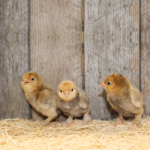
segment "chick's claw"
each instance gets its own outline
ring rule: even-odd
[[[85,113],[83,119],[83,123],[86,124],[91,122],[92,121],[90,116],[89,113]]]
[[[141,122],[136,122],[138,123],[133,122],[132,126],[136,126],[137,128],[141,128],[142,126]]]
[[[120,118],[119,116],[115,122],[114,126],[117,127],[117,125],[121,125],[125,124],[125,123],[122,117]]]
[[[132,124],[132,126],[136,126],[137,128],[141,128],[142,126],[142,124],[140,120],[136,120],[136,118]]]

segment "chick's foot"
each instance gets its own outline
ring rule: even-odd
[[[64,125],[68,127],[73,124],[73,117],[69,116],[69,117],[63,125]]]
[[[140,128],[142,127],[141,119],[141,115],[136,115],[135,118],[135,120],[134,120],[132,125],[137,127]]]
[[[125,124],[125,123],[122,117],[118,117],[115,122],[114,126],[117,127],[117,125],[121,125]]]

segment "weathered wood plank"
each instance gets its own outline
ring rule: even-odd
[[[59,83],[63,80],[68,79],[72,80],[80,87],[82,87],[82,66],[81,68],[82,60],[82,20],[82,0],[42,0],[31,0],[31,10],[30,35],[31,35],[30,39],[31,61],[31,70],[33,70],[40,74],[43,78],[46,84],[47,84],[53,88],[56,89]],[[32,117],[35,118],[35,115]]]
[[[85,89],[89,96],[91,101],[92,109],[91,114],[93,119],[107,119],[111,118],[111,115],[107,108],[106,100],[106,95],[107,94],[103,93],[103,89],[98,86],[104,79],[108,75],[114,73],[120,73],[126,75],[131,81],[138,89],[140,85],[139,80],[139,62],[140,64],[139,57],[139,0],[127,0],[123,1],[117,0],[86,0],[85,3],[85,64]],[[97,97],[101,92],[101,97]]]
[[[143,116],[147,116],[150,115],[150,1],[148,0],[142,0],[141,3],[141,85],[144,101],[145,115]]]
[[[30,118],[30,115],[29,106],[26,100],[20,84],[21,78],[23,73],[25,73],[29,68],[28,63],[29,59],[28,54],[29,56],[28,49],[28,39],[29,39],[28,35],[29,23],[28,25],[29,19],[28,17],[29,13],[28,4],[28,0],[0,0],[0,97],[1,95],[0,102],[0,118],[13,118],[17,117],[24,118]]]

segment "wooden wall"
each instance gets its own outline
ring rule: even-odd
[[[85,3],[85,88],[91,100],[92,109],[91,114],[93,118],[110,119],[111,115],[107,108],[108,108],[106,101],[106,94],[103,88],[99,87],[99,84],[102,83],[106,76],[113,73],[120,73],[126,75],[136,87],[140,88],[140,71],[139,65],[140,67],[139,47],[139,0],[128,0],[124,1],[112,0],[86,0]]]
[[[30,22],[30,50],[31,70],[35,71],[40,74],[43,78],[46,84],[50,86],[55,89],[57,89],[58,84],[63,80],[69,79],[74,81],[81,89],[82,87],[82,46],[82,0],[42,0],[31,0],[30,9],[31,7]],[[36,118],[37,115],[33,112],[33,118]]]
[[[58,84],[63,80],[68,79],[73,80],[80,88],[84,88],[89,95],[92,108],[91,115],[93,119],[109,119],[113,117],[106,102],[106,93],[99,85],[107,75],[117,72],[126,75],[136,87],[137,87],[143,92],[145,112],[145,116],[150,115],[150,83],[150,60],[149,62],[150,46],[150,31],[149,10],[150,4],[149,0],[127,0],[123,1],[115,0],[45,0],[0,0],[0,97],[1,95],[0,106],[1,111],[0,118],[17,117],[30,118],[30,111],[29,106],[26,101],[22,90],[20,84],[22,74],[30,70],[35,71],[42,76],[46,84],[50,85],[52,88],[57,89]],[[32,114],[33,119],[41,118],[33,109]],[[82,25],[84,25],[84,38],[82,31]],[[84,39],[84,48],[83,50],[82,43]],[[84,5],[86,9],[82,9]]]
[[[25,97],[20,84],[21,78],[23,73],[27,72],[29,69],[29,13],[28,0],[0,0],[0,117],[1,119],[6,118],[12,118],[17,117],[30,118],[30,113],[29,106],[26,101]]]

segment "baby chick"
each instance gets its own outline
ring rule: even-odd
[[[36,111],[37,111],[44,115],[48,117],[45,121],[44,119],[43,125],[45,125],[49,123],[52,119],[56,118],[59,112],[59,110],[57,110],[57,92],[48,86],[46,84],[45,86],[43,80],[37,73],[33,72],[28,72],[24,74],[22,78],[23,78],[23,82],[22,80],[21,83],[23,89],[25,93],[25,96],[30,105],[36,109]]]
[[[88,96],[84,90],[77,88],[77,86],[72,81],[68,80],[67,81],[63,81],[59,84],[57,92],[58,98],[58,107],[63,111],[65,115],[69,116],[69,117],[66,122],[67,127],[73,123],[73,117],[79,117],[83,116],[84,123],[90,122],[91,120],[90,116],[89,115],[90,109],[91,109]]]
[[[112,74],[106,77],[103,83],[99,85],[102,87],[106,90],[107,94],[107,99],[110,104],[115,111],[118,112],[118,117],[117,121],[115,125],[122,122],[123,124],[122,116],[127,117],[135,117],[135,119],[133,123],[133,125],[137,125],[135,126],[140,127],[142,126],[141,119],[141,117],[143,113],[143,100],[141,92],[134,86],[132,85],[131,84],[128,78],[120,74],[119,74],[115,73],[117,74]]]

